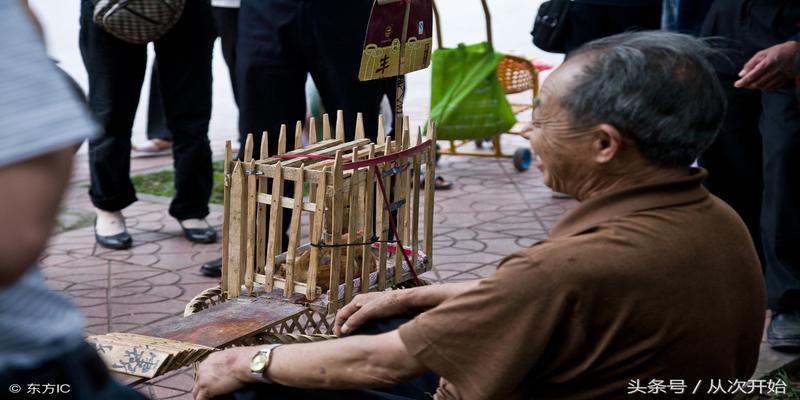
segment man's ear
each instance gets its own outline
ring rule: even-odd
[[[609,124],[601,124],[597,126],[595,133],[595,138],[592,146],[593,150],[593,157],[596,162],[600,164],[605,164],[609,162],[617,156],[622,146],[622,135],[615,127]]]

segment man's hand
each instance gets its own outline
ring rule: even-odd
[[[780,88],[794,77],[793,64],[794,58],[800,48],[800,42],[796,41],[789,41],[784,43],[767,48],[756,53],[745,65],[739,73],[740,79],[733,84],[738,88],[746,88],[764,90],[774,90]]]
[[[231,393],[250,383],[259,382],[250,371],[250,361],[257,351],[258,347],[240,347],[212,353],[200,364],[196,372],[196,381],[192,391],[195,400],[205,400],[225,394]]]
[[[409,313],[409,309],[401,299],[404,290],[391,290],[393,291],[367,293],[358,295],[348,304],[341,309],[336,315],[334,329],[334,333],[339,336],[346,334],[351,333],[366,322],[371,320]]]

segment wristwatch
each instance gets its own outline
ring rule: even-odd
[[[271,344],[260,348],[256,354],[252,358],[250,362],[250,369],[252,374],[258,377],[259,380],[265,383],[273,383],[266,378],[265,373],[271,362],[272,358],[272,351],[283,344]]]

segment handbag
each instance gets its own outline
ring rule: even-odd
[[[564,53],[567,37],[567,26],[566,19],[569,8],[570,0],[552,0],[543,2],[537,13],[531,34],[533,37],[533,42],[538,48],[547,52],[558,53]]]
[[[156,40],[165,34],[179,19],[183,11],[186,0],[95,0],[93,19],[94,23],[121,40],[135,44],[145,44]]]

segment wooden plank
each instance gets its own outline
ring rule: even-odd
[[[368,139],[362,139],[353,141],[340,143],[334,146],[322,150],[305,153],[310,155],[331,156],[335,155],[337,151],[349,151],[358,147],[368,145],[371,141]],[[289,167],[296,166],[304,162],[311,165],[308,167],[317,169],[322,166],[332,165],[334,161],[333,159],[327,160],[318,160],[310,159],[296,158],[283,162],[284,166]]]
[[[286,152],[286,142],[287,128],[285,124],[282,124],[280,128],[279,140],[278,143],[277,154],[285,154]]]
[[[387,246],[389,222],[388,221],[388,213],[386,210],[386,206],[391,199],[383,197],[383,192],[378,188],[376,191],[375,210],[377,231],[379,236],[380,244],[378,259],[378,290],[382,291],[386,289],[388,247]],[[384,152],[386,155],[391,154],[391,147],[390,142],[386,140],[383,116],[379,114],[379,121],[377,138],[378,144],[384,146]],[[389,179],[380,176],[375,179],[381,179],[386,190],[386,196],[392,196],[388,191]],[[387,162],[379,165],[381,172],[389,166]]]
[[[289,293],[296,293],[305,294],[311,289],[314,293],[312,298],[316,298],[321,294],[321,290],[318,288],[312,287],[307,284],[303,282],[294,281],[291,287],[293,288]],[[286,280],[280,277],[275,277],[273,283],[274,289],[281,291],[286,291],[287,285]],[[256,275],[256,282],[259,283],[264,284],[266,278],[262,275]]]
[[[411,236],[412,260],[415,260],[417,256],[419,248],[419,219],[420,199],[421,161],[420,163],[421,157],[419,152],[413,156],[413,179],[412,177],[413,192],[411,196],[412,203],[411,208],[412,212],[411,221]],[[421,128],[419,128],[417,138],[416,145],[422,144],[422,135]]]
[[[296,125],[294,140],[294,146],[293,150],[300,150],[304,148],[302,140],[302,122],[298,121],[297,120]]]
[[[356,123],[355,134],[355,138],[356,140],[365,138],[365,134],[363,118],[363,114],[361,112],[357,113]]]
[[[270,194],[259,193],[257,198],[258,204],[272,204],[272,195]],[[281,197],[281,206],[285,208],[293,208],[294,204],[294,198],[285,197]],[[302,211],[315,212],[317,208],[315,203],[304,203],[302,206]]]
[[[168,323],[163,323],[149,326],[142,334],[192,343],[218,348],[225,347],[243,338],[266,329],[307,310],[305,306],[282,301],[270,300],[262,298],[234,298],[203,311],[186,317],[170,319]]]
[[[272,202],[270,208],[270,224],[268,237],[267,254],[265,266],[265,273],[266,279],[265,284],[265,288],[268,292],[273,290],[273,282],[276,270],[275,257],[281,253],[282,229],[282,206],[279,201],[282,197],[283,185],[283,181],[281,164],[279,161],[272,183]]]
[[[223,239],[222,244],[222,272],[220,287],[226,291],[228,286],[227,271],[230,233],[230,197],[232,165],[232,148],[230,140],[225,140],[225,146],[223,171],[223,220],[222,235]]]
[[[375,191],[374,170],[372,167],[365,170],[364,197],[363,217],[364,231],[364,243],[368,242],[373,233],[375,210]],[[367,278],[374,268],[373,258],[369,256],[372,252],[371,245],[366,244],[362,246],[361,285],[361,293],[366,293],[369,286],[369,280]],[[375,144],[369,144],[367,159],[373,159],[375,152]]]
[[[294,155],[306,154],[321,150],[337,145],[341,143],[341,141],[336,140],[332,140],[324,141],[316,143],[308,146],[303,149],[294,150],[286,152],[285,154]],[[258,161],[257,165],[272,165],[280,161],[284,162],[289,160],[280,158],[272,157],[262,161]]]
[[[248,295],[253,296],[253,278],[255,271],[256,252],[255,248],[256,242],[255,231],[256,213],[256,183],[256,176],[252,174],[247,176],[247,213],[245,237],[246,237],[246,256],[244,276],[244,280]],[[249,171],[253,171],[255,162],[251,160],[248,166]]]
[[[396,211],[395,218],[395,224],[396,242],[394,278],[395,282],[399,282],[403,273],[402,266],[404,264],[403,247],[401,242],[405,240],[405,224],[406,220],[405,216],[408,205],[408,191],[406,190],[407,172],[405,171],[398,174],[394,180],[395,183],[393,192],[395,193],[394,201],[405,200],[405,203]],[[408,131],[404,129],[401,135],[395,139],[400,151],[406,150],[406,138],[408,135]],[[396,161],[396,165],[401,166],[407,162],[407,158],[400,158]]]
[[[303,185],[302,174],[300,174],[300,179],[294,185],[294,195],[292,210],[292,215],[289,230],[289,239],[287,255],[285,263],[286,266],[285,271],[286,286],[284,289],[284,296],[289,297],[293,294],[294,282],[294,265],[297,249],[300,239],[301,220],[303,200]],[[305,168],[301,165],[301,172]],[[305,293],[304,289],[299,293]]]
[[[428,262],[427,269],[433,268],[433,230],[434,190],[436,159],[436,128],[434,123],[429,120],[427,127],[427,133],[428,139],[432,141],[431,146],[427,152],[425,179],[424,206],[424,233],[425,251]]]
[[[266,260],[267,226],[267,214],[268,210],[266,205],[272,202],[263,202],[259,201],[262,195],[266,195],[268,190],[267,179],[257,179],[258,186],[256,195],[257,207],[257,213],[255,217],[256,221],[256,250],[255,273],[263,273],[264,267]],[[259,155],[261,161],[267,159],[269,154],[268,141],[268,135],[265,130],[262,135]]]
[[[230,215],[229,246],[227,269],[227,290],[229,299],[239,297],[241,285],[240,271],[242,268],[242,262],[246,254],[245,231],[246,212],[247,208],[246,203],[246,186],[244,172],[244,168],[241,162],[237,162],[233,169],[230,196],[231,202]]]
[[[330,121],[329,116],[326,112],[322,117],[323,119],[323,140],[326,141],[332,139]]]
[[[314,117],[310,117],[309,120],[308,124],[309,140],[309,145],[313,145],[317,143],[317,133],[316,122]]]
[[[358,197],[358,184],[356,179],[348,179],[350,188],[348,204],[349,205],[347,243],[351,244],[358,241],[358,230],[357,221],[359,216]],[[344,301],[346,305],[352,299],[353,287],[353,280],[355,277],[355,259],[356,247],[351,245],[346,247],[345,272],[345,286]],[[353,151],[353,160],[358,160],[358,148]]]
[[[332,225],[330,233],[331,237],[331,259],[330,274],[329,299],[338,299],[339,273],[341,250],[337,245],[341,244],[344,207],[344,195],[339,190],[344,186],[343,175],[343,159],[342,150],[336,153],[336,160],[333,170],[333,212]],[[334,303],[334,308],[329,312],[336,312],[336,307]]]
[[[324,206],[326,199],[326,182],[325,178],[326,174],[323,173],[322,179],[318,184],[316,192],[309,193],[313,196],[315,208],[314,215],[311,227],[311,233],[310,240],[312,244],[319,244],[323,242],[322,236],[324,219]],[[306,292],[306,296],[310,301],[317,297],[316,289],[317,277],[319,268],[320,248],[312,245],[311,250],[309,268],[307,279],[308,288]]]
[[[345,141],[344,115],[342,110],[338,110],[337,113],[336,128],[335,132],[336,136],[336,140],[337,139]]]

